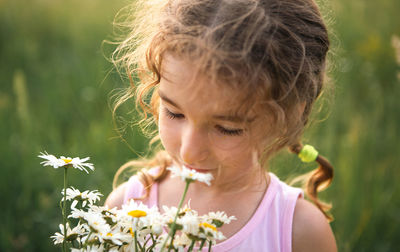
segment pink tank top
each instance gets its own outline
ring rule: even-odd
[[[215,252],[232,251],[245,251],[250,252],[254,251],[279,252],[292,252],[292,228],[293,216],[296,202],[299,197],[305,197],[301,189],[292,187],[279,180],[277,176],[270,172],[270,185],[256,211],[249,221],[235,234],[229,238],[213,246],[211,250]],[[129,180],[124,198],[124,203],[130,199],[139,197],[143,195],[144,191],[143,185],[139,181],[136,176],[132,176]],[[158,184],[154,184],[151,189],[149,198],[142,202],[150,207],[157,206],[158,198]],[[157,169],[152,169],[149,174],[155,174]]]

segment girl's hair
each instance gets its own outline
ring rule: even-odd
[[[314,103],[321,93],[324,84],[326,57],[330,44],[327,30],[316,3],[312,0],[150,0],[146,1],[136,1],[121,26],[129,29],[129,37],[121,41],[112,58],[115,65],[124,67],[131,84],[129,90],[117,102],[114,107],[114,114],[119,105],[135,96],[137,109],[143,113],[143,120],[139,123],[146,128],[157,123],[159,99],[157,89],[160,81],[163,56],[167,53],[195,63],[197,72],[208,77],[211,81],[240,91],[239,103],[245,112],[255,107],[271,126],[267,129],[262,137],[273,136],[273,140],[266,144],[261,162],[265,165],[272,155],[286,146],[294,152],[298,152],[301,136]],[[330,208],[318,200],[317,193],[323,184],[329,184],[333,176],[333,169],[324,158],[320,157],[316,160],[322,165],[308,179],[306,192],[312,201],[324,212]],[[161,166],[160,173],[156,176],[151,176],[145,172],[141,172],[139,177],[148,188],[151,184],[164,178],[172,159],[164,152],[160,152],[155,158],[141,162],[133,161],[121,167],[142,166],[146,167]],[[120,169],[114,180],[114,187],[121,172]]]

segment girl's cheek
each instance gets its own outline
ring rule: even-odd
[[[173,152],[179,147],[180,137],[180,133],[179,126],[177,123],[170,119],[165,117],[165,116],[160,115],[159,122],[159,133],[161,141],[163,145],[167,152]]]
[[[231,148],[222,149],[220,148],[213,148],[213,152],[216,157],[218,158],[219,162],[223,163],[228,166],[232,166],[235,167],[239,166],[243,168],[252,166],[256,160],[255,157],[254,149],[250,148],[252,147],[244,143],[241,145],[235,146]]]

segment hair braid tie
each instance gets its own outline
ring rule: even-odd
[[[303,147],[297,155],[301,160],[303,162],[307,163],[316,161],[316,160],[318,156],[318,152],[313,146],[309,145],[304,145]]]

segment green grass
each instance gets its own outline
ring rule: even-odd
[[[57,1],[35,0],[2,0],[0,4],[0,159],[1,174],[0,179],[1,204],[0,251],[55,251],[49,238],[57,229],[61,219],[61,212],[58,208],[63,172],[49,168],[43,168],[37,155],[44,150],[57,155],[90,156],[97,169],[91,176],[74,170],[71,174],[69,182],[80,189],[98,189],[106,195],[111,191],[112,178],[117,168],[127,160],[137,157],[118,137],[114,129],[109,103],[110,92],[124,85],[105,57],[113,50],[112,46],[102,46],[102,41],[113,37],[112,22],[116,13],[128,1],[84,0]],[[335,50],[331,56],[333,65],[332,78],[336,89],[332,105],[323,109],[323,113],[318,118],[328,118],[308,129],[304,141],[317,147],[335,166],[335,178],[331,187],[322,194],[323,198],[332,202],[335,219],[332,225],[340,251],[400,251],[400,199],[398,195],[400,187],[396,180],[400,174],[398,167],[400,159],[399,131],[400,127],[400,81],[397,77],[400,68],[395,59],[395,52],[391,45],[391,37],[395,34],[400,35],[400,20],[395,18],[400,7],[400,2],[395,0],[372,2],[336,0],[323,10],[330,16],[335,33],[333,39]],[[314,165],[303,165],[292,154],[282,153],[273,163],[273,170],[283,178],[312,169]],[[146,151],[147,141],[137,129],[128,125],[124,137],[140,154]],[[134,119],[134,114],[127,114],[126,120]],[[127,111],[130,106],[125,106],[122,111]]]

